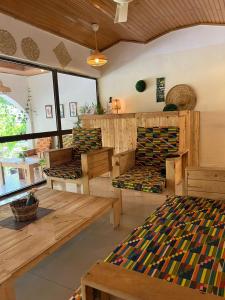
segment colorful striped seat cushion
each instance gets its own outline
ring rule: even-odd
[[[129,269],[179,285],[197,289],[201,292],[225,297],[225,232],[224,228],[225,222],[225,202],[194,197],[186,196],[172,196],[164,204],[148,217],[143,225],[134,229],[127,239],[123,242],[109,255],[105,261]]]
[[[139,191],[155,193],[159,193],[162,192],[162,191],[165,186],[165,177],[159,173],[159,171],[155,169],[151,166],[135,166],[135,167],[131,169],[124,174],[117,177],[112,180],[112,185],[117,188],[126,189],[130,189]]]
[[[81,162],[80,160],[74,161],[76,160],[71,160],[73,161],[49,168],[45,168],[43,171],[46,175],[50,177],[54,177],[68,179],[77,179],[82,177]]]

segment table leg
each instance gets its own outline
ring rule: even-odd
[[[34,170],[33,166],[28,166],[26,169],[26,183],[29,185],[34,183]]]
[[[0,166],[0,185],[4,185],[5,184],[4,169],[1,163]]]
[[[0,299],[3,300],[16,300],[16,297],[14,285],[14,281],[10,280],[6,282],[1,285],[0,286]]]
[[[24,169],[18,168],[19,178],[19,179],[24,180],[25,178],[25,174]]]
[[[113,225],[114,230],[115,229],[118,228],[120,224],[121,210],[121,206],[120,199],[116,199],[118,200],[114,202],[112,207],[113,209],[113,210],[110,217],[110,221]]]

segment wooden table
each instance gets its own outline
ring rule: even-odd
[[[14,281],[18,276],[32,268],[32,267],[55,251],[64,244],[107,212],[112,211],[111,218],[114,228],[118,228],[120,221],[120,199],[97,197],[47,189],[40,189],[36,194],[40,202],[39,206],[40,210],[50,211],[50,213],[25,226],[21,229],[15,229],[15,224],[12,220],[11,208],[7,205],[0,207],[0,300],[15,300],[16,298],[14,287]]]
[[[4,185],[5,184],[4,167],[8,167],[20,169],[19,170],[20,175],[22,170],[25,174],[25,179],[27,184],[29,185],[33,183],[34,183],[34,169],[40,166],[39,161],[41,160],[38,158],[26,158],[25,161],[21,158],[3,158],[1,159],[0,160],[0,185]]]

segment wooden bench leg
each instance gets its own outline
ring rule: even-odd
[[[53,189],[53,180],[51,178],[47,177],[47,186],[48,188]]]
[[[89,180],[88,176],[86,176],[82,178],[83,192],[83,194],[88,194],[89,196],[90,192],[89,184]]]
[[[175,165],[174,160],[168,160],[170,159],[166,160],[166,190],[168,194],[175,194]]]
[[[110,295],[105,293],[106,292],[99,291],[101,290],[96,290],[91,287],[87,286],[83,286],[81,287],[82,293],[82,300],[93,300],[97,299],[102,300],[110,300]]]
[[[110,216],[110,223],[113,224],[113,228],[116,229],[119,227],[120,223],[121,208],[121,204],[119,198],[118,200],[114,202],[112,208],[113,208],[112,212]]]
[[[1,286],[0,284],[0,299],[3,300],[16,300],[16,296],[15,292],[14,283],[11,279],[10,281],[6,281],[8,282],[2,284]]]
[[[119,197],[120,209],[120,213],[123,214],[123,208],[122,195],[122,189],[120,189],[119,192]]]

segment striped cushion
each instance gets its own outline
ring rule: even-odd
[[[151,128],[137,127],[137,137],[136,160],[136,164],[146,166],[152,166],[161,170],[165,173],[165,161],[167,157],[178,152],[179,148],[179,127],[168,127],[164,128],[156,127]]]
[[[157,193],[161,193],[162,191],[165,186],[165,180],[164,176],[160,174],[158,170],[155,169],[151,166],[136,166],[128,171],[124,174],[120,176],[113,179],[112,184],[114,187],[124,189],[130,189],[145,192]]]
[[[172,196],[166,202],[147,218],[143,225],[136,228],[131,233],[108,257],[105,261],[122,267],[134,271],[179,285],[199,290],[200,292],[225,297],[225,202],[221,201],[187,196]]]
[[[56,166],[49,168],[47,168],[43,170],[46,175],[50,177],[54,177],[68,179],[77,179],[82,177],[82,174],[81,165],[80,161],[74,161],[73,159],[73,161]]]
[[[91,129],[83,128],[74,128],[73,131],[73,147],[77,149],[77,152],[82,153],[84,153],[93,150],[97,150],[102,148],[101,129],[102,128],[95,128]]]

